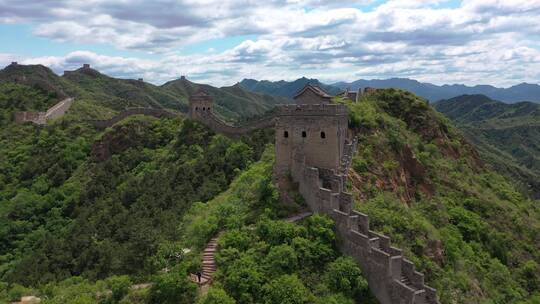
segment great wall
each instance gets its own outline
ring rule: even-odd
[[[50,108],[45,112],[18,112],[14,114],[14,119],[16,123],[21,123],[30,122],[39,125],[45,125],[49,121],[60,118],[67,112],[74,102],[74,98],[66,98],[56,104]]]
[[[213,113],[214,106],[212,97],[202,91],[190,97],[189,118],[201,122],[217,133],[222,133],[228,136],[237,137],[262,128],[274,128],[276,157],[274,173],[276,179],[290,177],[298,184],[298,190],[313,213],[328,214],[335,222],[336,230],[340,238],[339,246],[342,251],[356,260],[367,279],[372,292],[381,304],[438,304],[436,290],[424,284],[424,275],[416,270],[413,263],[405,258],[402,250],[391,246],[390,238],[370,230],[369,217],[365,214],[353,210],[353,197],[344,190],[352,157],[357,147],[357,141],[348,130],[348,109],[345,105],[334,104],[325,96],[313,98],[319,91],[302,89],[307,95],[299,94],[295,105],[279,105],[271,116],[239,126],[233,126],[223,121]],[[73,102],[73,98],[68,98],[58,103],[46,112],[24,112],[16,113],[15,121],[20,122],[29,121],[43,126],[49,120],[58,118],[65,114]],[[160,118],[169,118],[177,115],[162,109],[134,108],[121,112],[111,119],[90,121],[97,128],[106,128],[132,115],[148,115]],[[366,89],[364,93],[368,93],[375,89]],[[358,95],[354,95],[353,100],[358,100]],[[345,97],[353,97],[349,92]]]
[[[243,135],[258,126],[275,128],[275,147],[276,159],[274,167],[275,179],[290,177],[298,184],[298,189],[312,212],[329,215],[335,222],[336,230],[340,238],[339,246],[342,252],[354,258],[361,268],[368,281],[371,290],[381,304],[438,304],[436,290],[424,284],[424,275],[416,270],[414,264],[405,258],[402,250],[391,246],[390,238],[370,230],[368,215],[353,210],[354,201],[351,194],[345,191],[345,184],[352,158],[358,142],[348,130],[348,109],[345,105],[331,104],[325,96],[304,104],[308,99],[304,97],[297,98],[298,104],[278,106],[274,115],[259,123],[254,123],[244,127],[233,127],[219,120],[212,112],[214,107],[212,98],[203,93],[190,98],[190,110],[189,117],[206,125],[214,131],[233,136]],[[375,89],[367,89],[364,93],[371,93]],[[308,96],[314,96],[312,90]]]

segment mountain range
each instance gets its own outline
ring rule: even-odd
[[[309,79],[304,77],[290,82],[281,80],[275,82],[264,80],[259,81],[251,79],[244,79],[239,83],[246,88],[254,92],[261,92],[290,98],[306,84],[308,83],[319,86],[329,93],[334,95],[346,89],[355,90],[368,87],[379,88],[400,88],[414,93],[432,102],[444,99],[447,99],[466,94],[481,94],[493,99],[502,101],[506,103],[512,103],[524,101],[540,102],[540,86],[536,84],[523,83],[507,88],[500,88],[489,85],[466,86],[461,84],[445,85],[440,86],[429,83],[425,83],[406,78],[395,78],[378,80],[359,80],[351,82],[339,82],[331,84],[324,84],[316,79]]]
[[[187,113],[189,96],[201,89],[205,91],[215,99],[216,111],[227,120],[237,120],[242,118],[260,115],[273,108],[275,104],[290,103],[289,99],[262,93],[251,92],[238,85],[218,88],[209,85],[194,83],[183,77],[158,86],[140,80],[122,79],[111,77],[89,67],[82,67],[74,71],[67,71],[60,77],[47,67],[40,65],[29,65],[11,64],[0,71],[0,82],[12,82],[36,88],[60,98],[67,96],[75,97],[78,101],[75,106],[80,109],[79,113],[85,113],[92,118],[103,118],[103,116],[112,116],[115,112],[131,107],[165,108]],[[23,110],[34,110],[32,109],[19,109]]]
[[[447,100],[442,100],[434,104],[435,108],[452,120],[455,124],[475,146],[485,160],[492,164],[496,171],[508,176],[519,184],[523,190],[538,198],[540,197],[540,104],[528,102],[522,102],[511,104],[506,104],[483,95],[463,95]]]

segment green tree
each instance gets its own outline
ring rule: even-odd
[[[333,292],[340,292],[350,296],[357,296],[368,291],[368,283],[362,276],[362,272],[355,261],[348,257],[340,257],[334,261],[328,264],[324,278],[324,280]]]
[[[273,275],[277,274],[290,273],[294,272],[298,266],[298,259],[296,253],[292,247],[288,245],[279,245],[271,248],[266,258],[266,264],[269,268],[269,273]]]
[[[263,302],[266,304],[301,304],[314,303],[315,299],[309,290],[305,287],[300,279],[295,275],[284,275],[264,285],[263,290]]]
[[[155,280],[150,290],[149,298],[149,302],[155,304],[190,304],[194,302],[197,294],[197,287],[193,282],[189,281],[187,274],[182,271],[172,271],[169,273],[159,275]]]
[[[236,304],[236,301],[227,294],[224,290],[220,288],[213,287],[211,288],[210,288],[207,294],[200,299],[197,303],[198,304]]]

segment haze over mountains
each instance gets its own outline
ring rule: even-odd
[[[540,102],[540,86],[536,84],[523,83],[507,88],[500,88],[489,85],[468,86],[459,84],[447,85],[440,86],[429,83],[423,83],[412,79],[404,78],[399,78],[367,80],[358,80],[350,83],[344,82],[339,82],[331,84],[322,84],[318,79],[309,79],[304,77],[291,82],[283,81],[275,81],[244,79],[240,84],[252,91],[266,93],[279,96],[292,97],[302,87],[308,83],[320,86],[329,93],[335,94],[345,89],[356,90],[367,87],[380,88],[398,88],[410,91],[432,102],[444,99],[447,99],[466,94],[481,94],[493,99],[509,103],[524,101]]]

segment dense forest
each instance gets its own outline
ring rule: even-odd
[[[272,130],[261,130],[239,139],[227,138],[181,116],[175,119],[160,119],[138,116],[131,117],[105,130],[97,130],[83,120],[117,111],[107,100],[95,103],[92,96],[75,103],[66,117],[42,127],[11,122],[14,110],[43,110],[57,101],[62,95],[37,87],[3,82],[0,86],[1,123],[0,144],[0,303],[16,301],[23,295],[38,295],[44,303],[276,303],[376,303],[358,266],[336,249],[339,242],[330,219],[316,214],[297,224],[285,222],[284,218],[305,208],[302,198],[291,188],[295,203],[283,204],[271,177],[274,158]],[[449,120],[430,107],[426,101],[408,92],[389,89],[365,96],[357,103],[339,100],[350,108],[350,131],[360,139],[347,186],[356,198],[355,208],[369,215],[374,229],[392,237],[393,244],[404,249],[405,253],[426,276],[426,282],[436,288],[442,303],[538,303],[540,299],[540,204],[520,193],[510,180],[494,172]],[[200,270],[202,251],[209,240],[218,235],[217,269],[211,288],[203,291],[188,279],[188,274]]]

